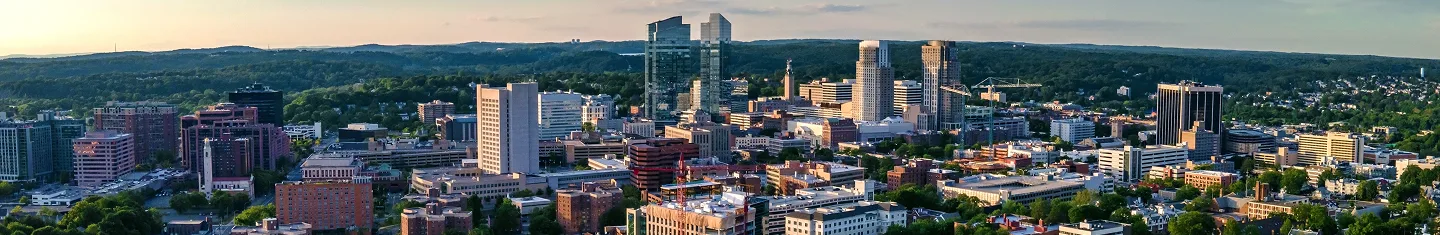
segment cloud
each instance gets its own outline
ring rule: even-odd
[[[637,4],[633,1],[625,1],[619,4],[621,7],[616,8],[615,11],[623,13],[684,13],[681,15],[690,15],[700,12],[694,9],[711,9],[722,8],[729,5],[726,1],[710,0],[652,0]]]
[[[992,29],[1023,29],[1056,30],[1099,31],[1139,31],[1165,29],[1181,26],[1180,24],[1167,22],[1099,19],[1074,19],[1072,20],[1044,20],[1013,22],[932,22],[927,24],[928,27],[939,29],[956,29],[969,30]]]

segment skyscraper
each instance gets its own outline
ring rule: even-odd
[[[922,46],[923,91],[922,112],[917,128],[923,130],[940,130],[943,122],[957,125],[963,121],[963,115],[960,111],[964,105],[956,94],[949,93],[942,91],[940,87],[959,84],[960,66],[953,41],[946,41],[934,40]]]
[[[695,98],[694,109],[716,114],[721,113],[719,104],[725,99],[729,97],[730,89],[726,89],[723,83],[728,79],[729,74],[726,68],[731,38],[731,23],[722,15],[718,13],[710,13],[708,22],[701,23],[700,76],[700,83],[692,94]]]
[[[876,40],[866,40],[859,43],[859,58],[856,63],[856,81],[852,101],[856,108],[853,115],[858,121],[879,121],[891,116],[893,112],[893,86],[894,76],[889,57],[888,42]]]
[[[136,161],[140,163],[149,162],[155,153],[162,152],[168,152],[174,154],[171,156],[179,156],[176,152],[180,131],[179,125],[180,121],[175,106],[161,102],[113,102],[107,102],[104,107],[92,109],[95,116],[94,129],[98,131],[109,130],[131,134],[135,141],[135,151]]]
[[[538,85],[534,83],[511,83],[504,87],[493,87],[483,86],[477,87],[477,144],[479,165],[484,173],[493,174],[516,172],[523,173],[539,173],[538,132],[539,132]]]
[[[284,122],[283,109],[285,104],[283,92],[270,89],[269,87],[259,83],[256,83],[249,86],[240,88],[233,92],[228,93],[228,101],[241,106],[254,107],[258,109],[259,119],[259,123],[271,124],[277,127],[284,126]]]
[[[257,123],[243,115],[229,115],[237,112],[234,109],[249,109],[245,107],[223,104],[209,106],[204,110],[197,110],[195,116],[205,116],[209,114],[224,114],[231,118],[226,119],[212,120],[184,128],[180,131],[181,137],[179,156],[184,167],[199,174],[204,174],[205,147],[207,139],[220,139],[228,141],[238,139],[246,139],[246,144],[235,151],[250,158],[244,162],[254,168],[273,170],[292,156],[290,149],[291,141],[281,128],[272,124],[262,123]],[[187,116],[186,120],[196,120],[197,118]]]
[[[648,33],[645,48],[645,90],[646,94],[645,115],[650,118],[659,121],[673,121],[680,105],[677,95],[688,91],[690,83],[688,82],[695,72],[690,39],[690,24],[683,24],[681,16],[676,16],[648,24]]]
[[[1181,132],[1195,128],[1202,128],[1213,132],[1221,138],[1220,143],[1224,143],[1224,125],[1222,120],[1223,88],[1216,85],[1206,85],[1190,81],[1182,81],[1176,84],[1159,84],[1157,95],[1157,117],[1156,121],[1157,143],[1163,145],[1178,145],[1181,141]],[[1203,122],[1203,126],[1193,126],[1197,122]]]

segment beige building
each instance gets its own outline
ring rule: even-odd
[[[855,119],[861,121],[880,121],[893,115],[894,108],[893,104],[894,88],[894,72],[891,65],[888,47],[888,42],[879,40],[866,40],[859,43],[859,58],[856,62],[856,81],[851,101],[856,107],[852,114]]]
[[[477,150],[480,166],[486,173],[495,174],[516,172],[523,173],[539,173],[538,136],[539,132],[538,85],[534,83],[512,83],[504,87],[495,87],[481,86],[477,87]]]
[[[699,156],[684,156],[687,158],[703,158],[712,157],[717,158],[724,162],[730,162],[732,158],[731,147],[733,144],[733,136],[731,136],[731,125],[719,124],[708,122],[700,122],[698,123],[683,123],[676,126],[667,126],[664,132],[665,138],[670,138],[685,139],[689,143],[698,145],[700,149]]]
[[[1006,201],[1016,201],[1022,203],[1027,203],[1037,200],[1068,199],[1084,188],[1084,183],[1058,180],[1049,180],[1045,177],[1016,176],[1012,177],[991,177],[983,176],[971,177],[962,181],[944,180],[937,182],[938,189],[945,198],[954,198],[962,195],[974,197],[992,205],[999,205]]]
[[[1059,235],[1122,235],[1130,233],[1130,225],[1106,220],[1094,220],[1077,223],[1067,224],[1062,224],[1059,229]]]
[[[835,185],[846,184],[859,180],[863,180],[865,168],[836,163],[822,162],[808,162],[788,161],[782,164],[770,165],[766,167],[767,175],[767,181],[771,184],[776,184],[783,181],[782,176],[801,174],[805,174],[812,175],[821,180],[834,183]]]
[[[1239,174],[1224,172],[1204,170],[1196,170],[1194,171],[1190,171],[1184,174],[1184,180],[1186,184],[1196,188],[1204,190],[1211,186],[1221,186],[1222,188],[1236,182],[1239,178]]]
[[[1138,148],[1126,145],[1123,149],[1098,149],[1099,157],[1098,165],[1101,171],[1122,181],[1135,180],[1142,178],[1152,166],[1181,166],[1187,161],[1188,152],[1185,147],[1161,145],[1157,146],[1148,146],[1144,148]]]
[[[440,189],[443,194],[457,194],[476,195],[490,202],[504,198],[511,193],[527,189],[534,191],[545,188],[549,186],[544,179],[535,180],[529,179],[527,175],[519,173],[489,174],[480,168],[469,168],[448,167],[444,168],[414,169],[410,178],[411,190],[418,192],[425,192],[431,188]]]
[[[1298,162],[1299,154],[1288,147],[1277,147],[1276,152],[1271,153],[1261,152],[1255,152],[1252,154],[1255,160],[1271,166],[1287,166],[1296,165]]]
[[[909,222],[906,208],[894,202],[880,202],[866,201],[857,203],[830,207],[797,210],[785,216],[784,235],[873,235],[884,234],[891,225],[906,226]]]
[[[1357,162],[1361,157],[1365,141],[1365,137],[1361,135],[1339,132],[1333,132],[1323,135],[1298,134],[1296,138],[1299,146],[1297,153],[1299,154],[1298,163],[1309,165],[1319,165],[1327,158],[1334,158],[1335,161],[1342,162]]]
[[[648,205],[636,210],[627,210],[629,217],[643,217],[643,230],[629,230],[651,234],[675,234],[692,235],[715,234],[751,234],[757,227],[756,212],[746,205],[747,196],[733,192],[727,192],[722,194],[705,197],[693,197],[682,204],[671,201]]]

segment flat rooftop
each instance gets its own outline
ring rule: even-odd
[[[1003,190],[1008,191],[1015,195],[1019,195],[1056,190],[1069,187],[1082,186],[1082,183],[1067,181],[1047,181],[1040,177],[1016,176],[1012,177],[1003,177],[972,182],[958,182],[954,185],[949,187],[973,190],[992,193],[998,193]]]
[[[329,157],[315,158],[313,157],[306,160],[302,163],[301,168],[314,167],[338,167],[355,166],[359,166],[359,161],[353,158],[345,157]]]

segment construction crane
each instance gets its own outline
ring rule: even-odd
[[[995,95],[995,88],[1028,88],[1041,87],[1041,84],[1026,83],[1017,78],[989,77],[967,88],[963,85],[957,86],[941,86],[940,88],[944,91],[960,95],[960,112],[962,116],[958,119],[961,133],[958,137],[961,143],[964,143],[966,130],[968,126],[967,120],[963,116],[964,110],[966,106],[966,97],[974,95],[970,90],[977,90],[984,89],[985,94]],[[987,115],[987,140],[988,144],[991,149],[991,156],[993,157],[999,152],[995,149],[994,132],[994,113]],[[996,103],[997,97],[989,98],[988,106],[992,112],[997,111]]]

